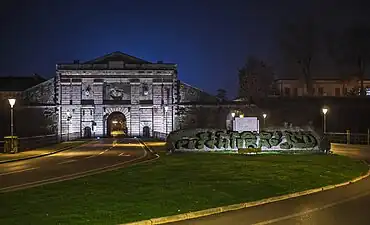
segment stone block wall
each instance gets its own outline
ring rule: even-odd
[[[47,104],[47,105],[51,104],[55,104],[55,99],[56,95],[55,90],[55,82],[54,78],[52,78],[48,80],[35,86],[28,89],[22,92],[22,101],[23,99],[25,105],[36,104],[40,105]]]
[[[191,102],[195,102],[212,103],[216,103],[218,102],[218,98],[199,89],[183,82],[180,82],[179,87],[180,103]]]

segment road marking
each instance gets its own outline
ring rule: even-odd
[[[57,164],[65,164],[77,161],[78,160],[66,160],[68,161],[64,161]]]
[[[328,204],[321,207],[319,207],[308,210],[302,212],[296,213],[289,215],[273,219],[261,222],[252,224],[253,225],[265,225],[274,223],[279,222],[285,220],[291,219],[292,218],[301,216],[326,209],[337,205],[345,203],[350,201],[355,200],[359,198],[364,197],[370,194],[370,190],[366,192],[352,197],[346,199]]]
[[[84,158],[86,159],[93,158],[103,154],[108,151],[115,147],[117,145],[113,144],[112,146],[107,149],[104,150],[96,155],[91,155]]]
[[[128,157],[132,155],[124,153],[123,153],[121,153],[117,156],[124,156]]]
[[[4,192],[2,193],[9,192],[24,189],[38,186],[48,184],[55,183],[63,181],[75,179],[83,177],[90,175],[97,174],[101,173],[118,169],[124,166],[129,163],[143,159],[148,156],[148,151],[142,146],[144,153],[141,157],[132,159],[130,160],[99,168],[92,169],[87,171],[55,177],[37,181],[16,185],[0,188],[0,192]],[[157,158],[151,159],[143,162],[139,162],[136,164],[147,162],[158,159],[160,157],[155,157]]]
[[[5,173],[1,173],[0,176],[8,175],[12,174],[17,173],[28,171],[34,170],[40,168],[38,167],[33,167],[35,168],[31,168],[20,170],[14,171]]]

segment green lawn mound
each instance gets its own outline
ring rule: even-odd
[[[0,194],[1,209],[0,214],[0,224],[111,224],[116,224],[182,213],[214,207],[256,200],[343,182],[367,173],[368,166],[361,162],[344,157],[333,155],[248,155],[197,153],[181,153],[183,154],[163,155],[159,160],[119,170],[75,180],[43,186],[21,191]]]

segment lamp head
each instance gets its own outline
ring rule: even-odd
[[[326,115],[328,111],[328,109],[329,108],[326,107],[322,108],[322,111],[324,115]]]
[[[231,115],[234,119],[235,116],[235,112],[232,112]]]
[[[265,112],[263,115],[264,120],[267,116],[267,114]]]
[[[168,106],[165,106],[164,109],[167,113],[168,110]]]
[[[244,118],[244,115],[242,114],[239,115],[240,118]]]
[[[11,107],[12,109],[15,104],[16,100],[17,99],[8,99],[9,103]]]

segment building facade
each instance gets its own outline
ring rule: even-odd
[[[356,80],[345,81],[338,79],[314,79],[312,84],[313,88],[313,96],[321,97],[324,96],[342,97],[350,95],[356,95],[355,90],[359,90],[360,85],[360,81]],[[275,86],[278,92],[281,96],[290,97],[307,96],[307,89],[305,84],[303,81],[295,79],[279,79],[275,81]],[[364,80],[364,87],[366,91],[366,95],[370,95],[370,80]]]
[[[115,52],[84,63],[77,62],[66,64],[57,64],[56,79],[55,77],[56,94],[55,98],[59,113],[58,133],[69,133],[80,132],[84,136],[108,136],[122,133],[131,136],[153,136],[153,132],[168,133],[175,129],[174,119],[178,98],[178,86],[177,65],[160,62],[153,63],[119,52]]]

